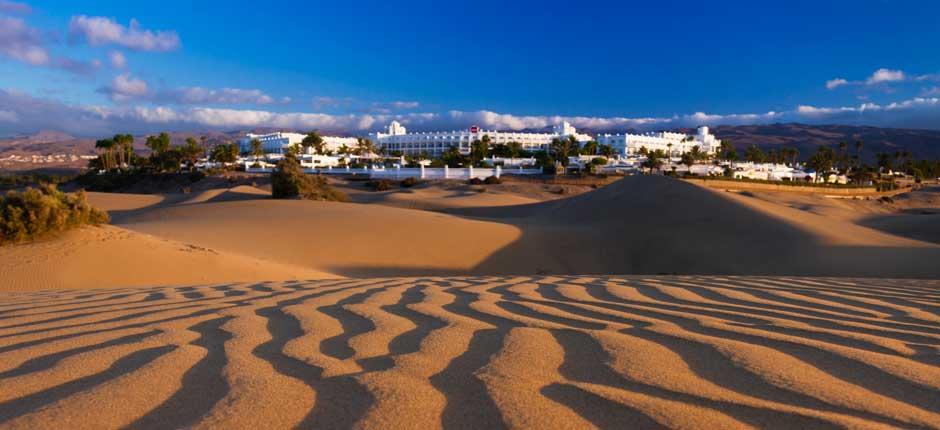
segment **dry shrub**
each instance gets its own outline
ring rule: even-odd
[[[382,179],[378,179],[376,180],[371,180],[366,182],[366,186],[370,188],[374,191],[386,191],[392,189],[392,183],[390,180]]]
[[[343,193],[332,188],[323,177],[306,175],[301,168],[295,156],[289,155],[278,162],[276,169],[271,173],[272,191],[272,197],[276,199],[291,199],[300,198],[309,200],[332,201],[348,201],[348,197]]]
[[[0,201],[0,245],[26,242],[49,236],[83,225],[96,225],[109,222],[109,218],[107,213],[88,204],[84,191],[68,194],[61,192],[53,185],[42,185],[38,188],[28,188],[23,192],[10,191]]]

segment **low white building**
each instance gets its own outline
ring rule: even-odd
[[[735,164],[733,173],[733,177],[739,179],[747,179],[773,181],[806,181],[808,177],[810,181],[814,180],[816,176],[814,172],[807,172],[799,168],[794,168],[783,164],[763,163],[740,162]]]
[[[260,140],[264,153],[274,153],[279,154],[284,153],[287,148],[293,145],[299,145],[306,136],[305,134],[288,132],[273,132],[275,133],[259,134],[249,133],[239,139],[239,144],[241,152],[252,152],[251,141],[255,139]],[[357,139],[353,137],[321,136],[324,142],[326,150],[335,152],[344,145],[350,148],[356,147],[358,143]]]
[[[468,129],[451,131],[410,133],[398,121],[392,121],[384,132],[370,133],[369,138],[378,146],[384,146],[387,151],[399,151],[405,154],[418,154],[425,152],[432,156],[437,156],[446,151],[451,147],[456,147],[462,154],[470,154],[471,144],[474,140],[482,140],[483,136],[489,136],[492,145],[497,144],[507,144],[511,142],[518,142],[524,150],[530,151],[547,150],[553,139],[573,136],[582,144],[591,140],[591,136],[577,132],[575,128],[566,122],[553,126],[553,133],[539,133],[487,130],[474,126]]]
[[[633,156],[638,154],[642,147],[650,151],[661,150],[671,156],[677,156],[685,152],[691,151],[693,147],[698,146],[700,151],[707,154],[715,154],[722,142],[709,132],[708,126],[698,127],[697,134],[693,135],[671,132],[660,132],[640,134],[603,134],[596,136],[599,144],[612,146],[617,154],[621,156]]]

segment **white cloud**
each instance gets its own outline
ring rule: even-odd
[[[46,65],[50,63],[50,55],[43,45],[41,33],[37,30],[28,26],[22,19],[9,17],[0,16],[0,53],[13,59],[31,65]]]
[[[18,121],[19,117],[17,113],[11,110],[0,110],[0,122],[8,122],[13,123]]]
[[[541,130],[566,120],[581,129],[597,133],[632,129],[645,130],[671,129],[701,125],[731,125],[788,122],[864,125],[940,129],[940,97],[920,97],[882,105],[867,102],[856,106],[828,107],[801,105],[792,110],[780,112],[727,114],[721,115],[701,112],[665,117],[607,117],[516,115],[483,110],[479,111],[452,110],[440,113],[354,114],[335,115],[322,113],[280,112],[266,110],[176,106],[101,106],[71,105],[37,98],[11,90],[0,90],[0,110],[7,119],[14,118],[16,122],[0,121],[0,132],[25,132],[46,129],[55,129],[82,136],[100,136],[119,132],[150,133],[163,130],[184,130],[273,128],[299,130],[318,129],[359,134],[378,129],[392,120],[398,120],[413,130],[454,130],[476,125],[489,129],[517,130],[528,129]],[[120,90],[125,94],[150,93],[144,82],[123,74],[111,84],[112,89]]]
[[[835,89],[835,88],[849,84],[849,83],[846,79],[838,78],[837,79],[833,79],[826,82],[826,88],[830,90]]]
[[[151,51],[162,52],[175,50],[181,45],[178,35],[172,31],[155,31],[142,29],[137,21],[132,19],[128,27],[122,25],[109,18],[80,15],[71,17],[69,25],[69,33],[73,39],[83,39],[92,46],[115,45],[138,51]]]
[[[275,102],[274,98],[257,89],[243,89],[235,88],[209,89],[201,87],[183,87],[175,89],[160,92],[153,98],[157,101],[179,104],[258,104],[262,105],[271,104]]]
[[[929,97],[940,96],[940,87],[936,87],[928,88],[923,90],[920,95],[923,97]]]
[[[211,89],[200,87],[182,87],[167,89],[152,90],[144,80],[132,77],[127,72],[115,77],[110,85],[100,88],[98,92],[107,95],[112,101],[123,102],[135,101],[176,105],[217,105],[248,104],[265,105],[277,103],[273,97],[257,89],[245,89],[233,88]],[[290,98],[286,97],[279,100],[283,103],[288,103]]]
[[[143,98],[148,96],[149,92],[147,83],[141,79],[132,77],[128,72],[115,77],[109,86],[100,88],[98,92],[105,94],[113,101],[122,102]]]
[[[32,10],[30,6],[24,3],[7,0],[0,0],[0,12],[12,13],[19,14],[29,14]]]
[[[874,85],[882,83],[905,81],[906,77],[903,71],[886,69],[887,68],[882,68],[875,71],[865,82],[869,85]]]
[[[100,60],[84,60],[66,57],[52,57],[45,45],[41,31],[29,26],[20,18],[0,16],[0,54],[29,65],[47,67],[61,70],[80,75],[88,75],[97,71],[101,65]]]
[[[119,69],[124,69],[127,65],[127,61],[125,56],[122,52],[114,50],[109,53],[109,59],[112,66]]]

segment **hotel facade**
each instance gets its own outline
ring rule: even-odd
[[[305,134],[285,132],[276,132],[264,134],[255,134],[249,133],[239,139],[239,144],[241,152],[252,152],[251,141],[255,139],[259,140],[262,145],[262,150],[266,153],[283,154],[287,148],[293,145],[299,145],[306,136]],[[322,136],[326,150],[335,152],[344,145],[350,148],[356,147],[358,142],[356,138],[350,137]]]
[[[547,150],[554,139],[573,136],[582,144],[593,139],[590,135],[579,133],[575,128],[566,122],[554,126],[552,133],[540,133],[486,130],[475,126],[468,129],[445,132],[432,132],[410,133],[398,121],[393,121],[386,128],[385,132],[370,133],[369,138],[378,146],[382,146],[388,151],[399,151],[404,154],[416,155],[422,153],[426,153],[432,156],[438,156],[452,147],[456,147],[461,153],[468,154],[471,149],[471,143],[476,140],[481,140],[484,136],[488,136],[493,144],[507,144],[511,142],[518,142],[524,150],[530,151]]]
[[[693,147],[698,146],[701,152],[714,155],[722,142],[711,134],[708,127],[703,126],[698,128],[696,135],[687,135],[682,133],[666,132],[660,132],[641,134],[603,134],[596,136],[599,144],[612,146],[617,154],[624,156],[637,156],[643,147],[651,151],[661,150],[671,156],[676,156],[691,151]]]

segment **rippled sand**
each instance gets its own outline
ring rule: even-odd
[[[401,278],[250,283],[181,287],[0,293],[0,428],[98,428],[499,428],[940,428],[940,281],[717,276],[521,277]]]

